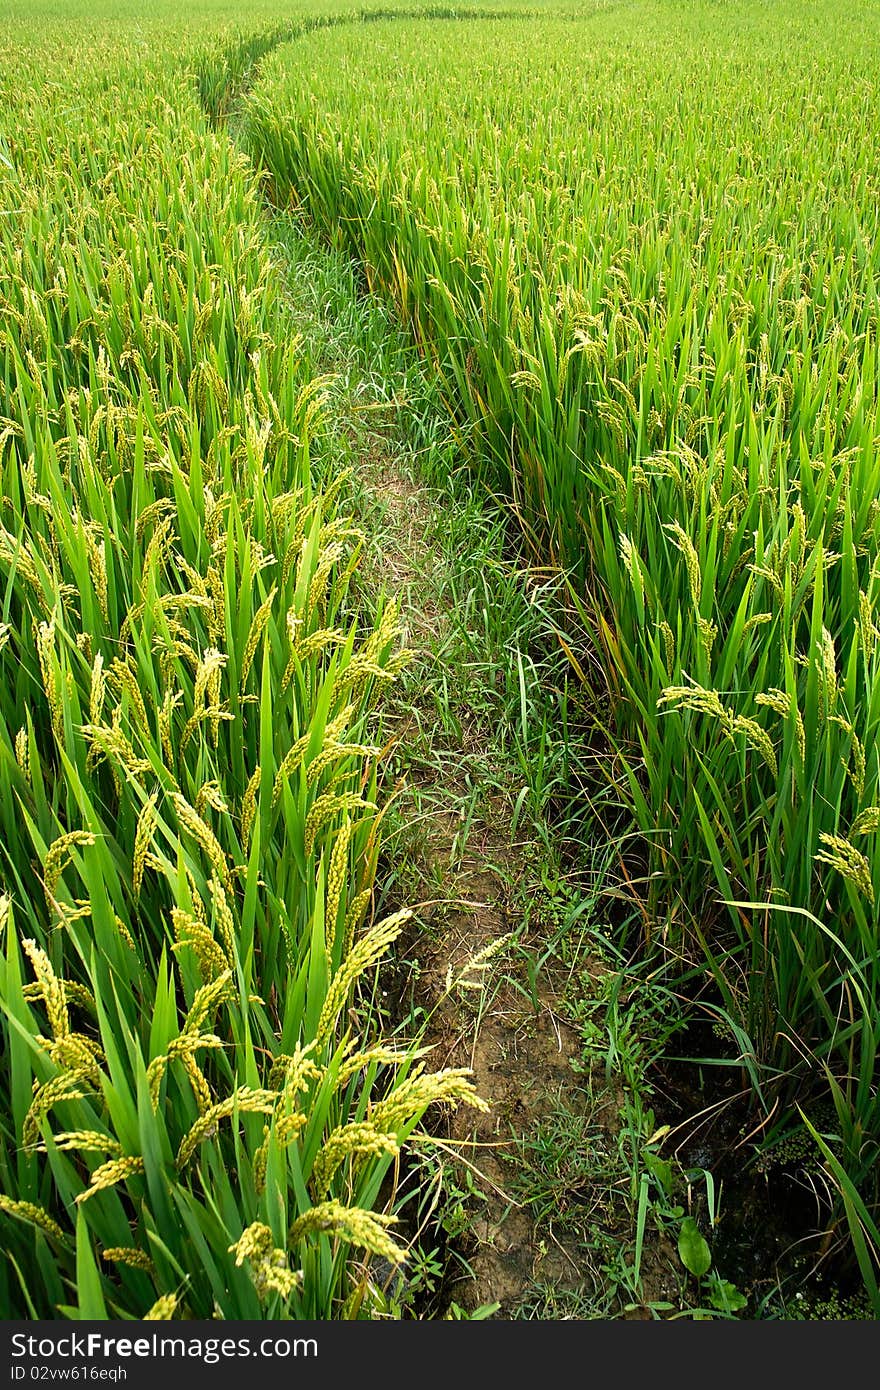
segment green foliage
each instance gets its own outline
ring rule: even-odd
[[[685,1268],[694,1276],[699,1278],[707,1273],[711,1265],[711,1252],[693,1217],[686,1217],[683,1221],[679,1232],[678,1243],[678,1253]]]
[[[413,1051],[376,1050],[368,1016],[350,1036],[349,1000],[400,928],[398,920],[363,930],[379,848],[378,719],[383,691],[403,662],[393,605],[364,624],[351,583],[363,540],[338,509],[338,479],[315,466],[324,386],[303,356],[263,234],[259,184],[218,123],[235,112],[277,203],[306,210],[338,247],[354,253],[415,334],[447,394],[457,441],[511,500],[536,556],[565,573],[608,691],[611,773],[640,830],[642,861],[628,866],[648,934],[711,973],[719,1015],[767,1112],[789,1093],[831,1107],[834,1133],[815,1136],[870,1297],[877,1300],[880,833],[880,493],[875,172],[864,152],[875,129],[876,5],[641,2],[634,5],[416,11],[301,3],[195,0],[184,16],[95,0],[9,0],[0,73],[0,1006],[6,1092],[0,1112],[0,1211],[8,1256],[0,1272],[2,1306],[16,1315],[352,1316],[366,1306],[351,1247],[398,1258],[378,1202],[384,1170],[429,1100],[469,1097],[463,1077],[418,1081]],[[567,757],[531,718],[526,661],[519,657],[520,756],[547,758],[533,796],[540,812]],[[631,1124],[636,1212],[665,1177],[635,1161],[645,1128]],[[734,1293],[707,1274],[710,1303],[734,1312]],[[565,647],[578,676],[598,664]]]
[[[864,141],[877,124],[870,97],[878,53],[874,4],[710,4],[648,0],[583,16],[343,26],[272,53],[244,103],[249,147],[265,167],[277,202],[305,210],[335,245],[354,254],[410,327],[444,384],[464,448],[509,496],[538,557],[565,570],[610,695],[611,778],[628,802],[640,833],[641,860],[627,866],[651,936],[662,921],[664,944],[685,960],[703,959],[762,1106],[817,1091],[833,1096],[845,1173],[877,1212],[880,852],[878,575],[880,570],[877,184]]]
[[[404,915],[370,924],[371,891],[379,849],[377,786],[382,695],[405,661],[393,603],[361,615],[351,589],[363,538],[338,507],[342,479],[314,462],[327,386],[303,354],[267,244],[257,182],[228,137],[207,128],[190,80],[204,37],[158,22],[153,30],[85,22],[16,27],[10,19],[0,81],[4,138],[0,185],[0,1040],[5,1085],[0,1103],[0,1303],[8,1317],[355,1317],[365,1258],[403,1259],[381,1191],[384,1174],[428,1104],[473,1098],[465,1076],[424,1074],[413,1046],[392,1047],[356,993],[403,927]]]

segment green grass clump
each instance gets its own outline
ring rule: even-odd
[[[703,960],[719,988],[719,1010],[769,1112],[778,1095],[788,1124],[818,1091],[834,1102],[833,1153],[869,1210],[877,1213],[880,870],[880,679],[880,531],[877,174],[865,151],[878,124],[872,95],[878,54],[875,3],[644,3],[552,18],[375,23],[308,37],[270,56],[246,103],[250,147],[268,170],[275,199],[304,208],[335,243],[363,260],[370,283],[390,296],[436,366],[468,442],[513,500],[538,555],[564,567],[602,663],[612,700],[613,773],[642,832],[641,897],[673,951]],[[857,1207],[844,1189],[842,1206],[860,1231]]]

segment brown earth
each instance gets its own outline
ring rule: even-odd
[[[466,1167],[482,1200],[473,1202],[469,1231],[461,1243],[472,1277],[455,1283],[450,1295],[465,1310],[498,1303],[498,1317],[510,1314],[537,1279],[564,1288],[577,1288],[590,1276],[577,1243],[555,1233],[552,1220],[539,1223],[510,1189],[516,1178],[516,1157],[520,1146],[555,1109],[592,1110],[591,1123],[608,1143],[619,1125],[617,1106],[605,1096],[597,1108],[572,1066],[582,1052],[576,1032],[562,1016],[561,992],[566,983],[539,976],[532,997],[523,959],[529,940],[509,941],[520,925],[515,889],[524,872],[521,847],[510,834],[510,807],[497,795],[464,826],[456,807],[463,797],[452,762],[450,776],[432,785],[430,773],[418,772],[418,786],[398,787],[405,819],[407,797],[432,809],[419,812],[418,873],[435,894],[418,913],[403,954],[417,969],[416,1001],[430,1017],[427,1035],[432,1067],[470,1066],[478,1093],[491,1107],[485,1115],[462,1106],[435,1137],[452,1163]],[[439,645],[446,619],[431,577],[440,560],[425,539],[431,532],[432,500],[373,437],[368,466],[359,476],[381,511],[383,535],[394,540],[381,551],[382,580],[401,597],[405,640],[414,645]],[[463,754],[486,736],[462,712]],[[395,729],[398,743],[405,743],[416,721],[406,714]],[[584,1192],[584,1204],[602,1196]]]

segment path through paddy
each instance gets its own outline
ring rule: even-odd
[[[390,801],[377,911],[415,908],[410,935],[380,979],[385,1022],[431,1047],[431,1067],[468,1066],[490,1111],[481,1117],[451,1116],[404,1175],[412,1245],[407,1271],[371,1270],[386,1312],[396,1316],[493,1315],[558,1316],[557,1299],[604,1310],[610,1291],[584,1258],[582,1221],[567,1222],[566,1207],[602,1206],[602,1172],[586,1134],[602,1132],[612,1150],[619,1124],[613,1087],[596,1102],[576,1068],[583,1052],[578,1032],[564,1016],[568,987],[582,1000],[584,960],[595,971],[598,958],[582,949],[605,868],[600,856],[564,845],[564,829],[548,827],[551,801],[570,775],[566,742],[554,740],[555,699],[569,700],[573,675],[551,618],[559,577],[528,573],[514,545],[515,529],[496,501],[465,474],[465,450],[431,377],[404,333],[365,285],[356,266],[321,243],[305,224],[267,203],[267,235],[305,353],[329,385],[320,471],[332,478],[347,470],[348,508],[363,530],[367,553],[355,599],[368,613],[384,590],[398,601],[413,660],[386,704],[385,725],[391,750],[385,792]],[[294,34],[283,29],[228,48],[216,67],[203,73],[199,91],[207,117],[246,149],[235,100],[254,80],[264,54]],[[548,1127],[552,1173],[529,1149]]]
[[[523,771],[539,676],[531,650],[547,644],[540,580],[528,587],[522,570],[508,558],[505,517],[463,480],[459,446],[421,365],[376,300],[359,291],[353,266],[312,242],[305,231],[279,215],[272,228],[307,349],[330,376],[333,445],[351,471],[349,504],[366,535],[367,606],[383,588],[398,598],[413,660],[391,700],[386,725],[394,750],[388,789],[395,798],[385,839],[384,894],[395,905],[416,906],[413,928],[386,984],[393,1021],[405,1027],[424,1023],[434,1066],[469,1065],[491,1110],[473,1129],[467,1116],[436,1137],[429,1195],[417,1191],[429,1169],[411,1172],[414,1229],[423,1228],[414,1286],[399,1276],[386,1288],[390,1303],[428,1307],[454,1302],[467,1310],[494,1305],[506,1314],[518,1310],[537,1279],[573,1289],[584,1279],[577,1252],[560,1240],[543,1241],[517,1183],[516,1153],[539,1119],[557,1104],[584,1105],[572,1063],[578,1054],[577,1036],[561,1016],[557,985],[541,977],[530,988],[526,963],[542,925],[534,907],[542,876],[558,872],[552,848],[539,834],[527,799],[535,793]]]
[[[599,787],[587,739],[583,766],[572,766],[576,727],[591,723],[582,684],[557,625],[564,604],[561,576],[529,568],[513,515],[468,471],[466,447],[412,341],[367,288],[359,267],[325,246],[306,224],[267,203],[267,235],[306,356],[328,378],[325,477],[347,471],[347,508],[363,529],[366,557],[353,598],[368,613],[383,591],[397,599],[414,657],[385,706],[387,812],[376,910],[415,909],[410,933],[380,977],[377,1004],[391,1027],[431,1048],[430,1066],[469,1066],[489,1110],[485,1116],[455,1115],[426,1139],[400,1179],[412,1247],[406,1270],[370,1269],[379,1316],[656,1317],[653,1308],[679,1306],[686,1297],[674,1248],[661,1232],[635,1228],[640,1146],[654,1125],[646,1072],[656,1002],[649,992],[627,995],[607,920],[612,845],[599,820],[583,814]],[[225,124],[236,94],[251,85],[264,52],[293,34],[280,33],[238,50],[203,104],[213,124]],[[241,140],[233,107],[229,138]]]
[[[433,1066],[469,1065],[490,1113],[452,1116],[402,1177],[414,1254],[407,1272],[372,1271],[389,1313],[423,1317],[490,1309],[496,1316],[595,1317],[674,1294],[674,1251],[649,1240],[634,1282],[626,1276],[632,1248],[629,1150],[634,1141],[632,1099],[617,1067],[597,1068],[591,1044],[616,979],[602,926],[609,848],[601,832],[584,842],[584,821],[566,822],[561,794],[572,778],[567,741],[554,735],[560,717],[575,719],[582,696],[558,637],[559,578],[528,569],[505,510],[465,472],[465,452],[427,369],[383,305],[365,291],[356,266],[317,242],[308,229],[283,213],[272,213],[267,227],[305,350],[328,380],[328,468],[348,470],[348,508],[364,532],[366,554],[358,600],[368,610],[383,590],[397,598],[413,659],[386,706],[385,728],[389,746],[380,911],[414,907],[412,929],[380,981],[380,1006],[407,1037],[422,1028]]]

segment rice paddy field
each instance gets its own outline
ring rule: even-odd
[[[291,212],[357,267],[411,336],[441,394],[459,460],[507,507],[534,569],[564,579],[553,622],[589,718],[554,735],[590,747],[594,782],[563,790],[595,834],[595,803],[612,852],[620,947],[665,963],[749,1098],[746,1139],[763,1164],[807,1163],[820,1248],[877,1317],[880,1204],[880,453],[878,85],[880,6],[871,0],[682,0],[350,10],[329,1],[269,4],[11,0],[0,20],[0,1027],[4,1057],[0,1122],[0,1309],[6,1317],[338,1318],[376,1315],[372,1268],[405,1259],[393,1191],[410,1136],[436,1112],[484,1105],[464,1068],[433,1066],[412,1020],[396,1027],[375,1004],[375,972],[405,929],[408,911],[379,912],[389,750],[385,712],[410,658],[393,589],[367,603],[362,577],[366,521],[350,517],[323,368],[303,341],[267,230]],[[680,1208],[674,1233],[685,1269],[702,1279],[704,1241]],[[651,1183],[667,1183],[655,1149],[634,1189],[640,1252]]]

